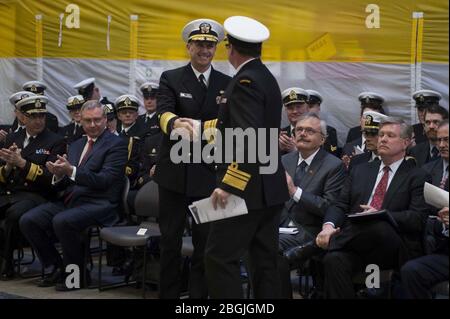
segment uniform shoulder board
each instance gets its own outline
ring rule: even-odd
[[[251,84],[252,81],[249,79],[242,79],[238,82],[241,84]]]

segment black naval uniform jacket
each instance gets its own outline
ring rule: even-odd
[[[214,165],[210,165],[203,163],[173,163],[170,158],[170,150],[177,142],[170,139],[173,123],[178,117],[184,117],[201,120],[204,125],[210,125],[213,121],[217,122],[217,116],[219,108],[218,99],[229,83],[230,77],[212,68],[206,93],[202,88],[190,64],[183,67],[163,72],[161,76],[158,96],[157,111],[163,136],[154,176],[154,180],[162,187],[175,192],[182,193],[189,197],[205,197],[210,195],[216,186],[215,179]]]
[[[47,161],[55,162],[58,155],[63,155],[66,151],[66,146],[62,137],[46,129],[32,141],[23,149],[23,145],[26,135],[25,131],[9,134],[6,139],[5,148],[9,148],[14,143],[22,150],[21,155],[26,161],[26,166],[22,169],[17,168],[12,170],[8,175],[6,171],[4,162],[0,161],[0,207],[3,200],[7,200],[7,196],[2,195],[18,196],[20,194],[25,200],[27,191],[39,194],[47,198],[53,195],[51,185],[52,175],[47,169],[45,165]]]
[[[225,137],[225,129],[230,128],[254,129],[265,128],[266,148],[266,155],[270,152],[269,143],[270,139],[269,132],[270,128],[279,128],[282,107],[280,90],[276,80],[260,59],[254,59],[243,66],[229,84],[223,96],[222,95],[217,127]],[[245,163],[226,163],[218,165],[217,172],[217,179],[218,187],[228,192],[241,197],[245,200],[249,210],[256,210],[284,204],[289,198],[285,173],[280,157],[277,140],[276,158],[277,164],[275,173],[269,174],[260,174],[260,169],[263,165],[256,156],[256,163],[249,163],[247,157]],[[249,147],[247,140],[243,145],[246,153]]]
[[[138,117],[137,122],[142,129],[142,138],[145,138],[152,135],[158,134],[160,131],[159,122],[157,114],[153,115],[152,119],[147,119],[147,122],[146,120],[147,114],[143,114]]]
[[[64,136],[65,142],[69,145],[73,142],[82,137],[85,133],[83,128],[80,123],[75,130],[75,124],[76,123],[72,122],[67,125],[63,127],[60,128],[59,133],[60,135]]]

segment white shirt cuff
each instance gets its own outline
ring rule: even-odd
[[[297,203],[300,201],[302,193],[302,189],[299,187],[297,187],[297,189],[293,196],[294,201]]]
[[[52,180],[52,185],[54,185],[60,182],[63,178],[57,178],[56,175],[53,175]]]
[[[75,182],[76,172],[76,167],[74,166],[72,166],[72,174],[69,178],[73,181]]]
[[[330,225],[334,228],[336,228],[335,224],[331,222],[327,222],[322,225]]]

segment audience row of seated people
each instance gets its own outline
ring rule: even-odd
[[[279,244],[280,254],[279,267],[284,297],[291,298],[290,270],[301,265],[315,255],[320,261],[319,282],[326,298],[352,298],[356,296],[352,279],[355,274],[363,271],[368,264],[376,264],[382,269],[393,269],[400,273],[402,286],[398,297],[413,298],[430,298],[430,287],[448,279],[448,207],[442,207],[437,211],[425,204],[423,190],[426,181],[448,191],[448,111],[437,105],[430,105],[424,113],[426,141],[410,149],[413,129],[402,121],[374,111],[363,112],[364,124],[365,152],[351,157],[349,165],[324,153],[321,147],[326,135],[325,123],[311,114],[301,115],[295,126],[297,150],[284,156],[283,163],[287,172],[288,185],[292,199],[286,205],[280,227],[297,227],[297,234],[281,234]],[[348,213],[371,212],[385,209],[392,218],[367,222],[356,222],[347,217]],[[433,220],[431,235],[438,244],[426,252],[434,254],[424,256],[424,232],[431,226],[427,216],[439,217]],[[416,152],[426,144],[426,164],[406,154]],[[431,150],[435,146],[440,155],[433,158]]]
[[[37,81],[33,82],[33,91],[22,91],[12,95],[10,101],[14,106],[18,128],[3,130],[0,148],[0,253],[1,279],[8,280],[15,277],[13,250],[28,242],[34,249],[44,266],[53,266],[52,275],[37,284],[43,286],[62,282],[62,270],[66,264],[78,264],[82,270],[82,246],[79,234],[90,225],[113,225],[119,215],[118,205],[124,180],[123,171],[131,182],[130,197],[134,196],[138,189],[152,178],[161,136],[156,115],[156,96],[158,84],[147,82],[141,86],[146,114],[138,116],[139,100],[133,95],[122,95],[113,103],[101,97],[92,77],[77,84],[78,94],[68,99],[67,108],[73,121],[55,132],[49,129],[47,106],[48,98],[42,94],[46,86]],[[63,260],[54,247],[55,239],[61,243]],[[19,219],[28,212],[22,220],[22,233],[19,229]],[[63,285],[57,289],[65,290]]]
[[[382,106],[384,98],[374,92],[364,92],[358,97],[361,102],[361,125],[349,132],[348,143],[342,151],[337,147],[336,130],[320,119],[320,106],[323,100],[318,91],[290,88],[281,93],[290,126],[281,129],[279,143],[291,198],[286,204],[279,227],[297,227],[297,234],[281,234],[279,243],[280,255],[278,260],[283,297],[291,298],[290,270],[315,255],[320,256],[324,295],[328,298],[351,298],[355,296],[352,275],[370,263],[379,265],[383,269],[396,269],[402,274],[404,297],[427,297],[432,284],[448,279],[448,250],[443,249],[448,238],[448,207],[436,211],[424,204],[423,187],[426,180],[448,191],[448,111],[438,104],[440,95],[433,91],[420,91],[414,95],[422,123],[415,131],[403,121],[386,116]],[[66,264],[77,264],[84,272],[82,232],[92,225],[108,226],[117,223],[120,194],[125,174],[133,184],[129,199],[131,205],[138,189],[152,178],[161,137],[156,111],[157,84],[147,83],[141,86],[146,114],[138,116],[139,100],[133,95],[122,95],[113,103],[102,97],[92,78],[76,84],[78,95],[68,98],[67,107],[73,122],[58,130],[51,129],[44,84],[36,82],[10,97],[15,108],[17,127],[12,126],[6,135],[4,130],[0,136],[0,197],[2,280],[14,278],[13,253],[19,242],[27,242],[33,247],[44,267],[52,267],[51,274],[39,280],[38,285],[43,287],[55,285],[58,290],[67,290],[64,280]],[[435,255],[423,256],[422,238],[428,215],[438,216],[432,227],[440,243]],[[379,220],[372,223],[354,223],[347,217],[347,213],[370,212],[387,208],[395,223]],[[412,148],[413,134],[426,139]],[[62,258],[55,246],[55,240],[61,244]]]

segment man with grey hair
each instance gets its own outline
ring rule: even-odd
[[[346,177],[346,170],[342,161],[329,153],[322,147],[326,139],[327,125],[316,113],[306,113],[300,117],[295,126],[296,151],[283,155],[282,162],[286,172],[286,178],[291,199],[286,202],[281,217],[280,227],[296,227],[298,231],[296,234],[280,234],[279,245],[280,254],[285,254],[284,259],[281,255],[278,263],[282,282],[282,297],[291,298],[292,294],[290,282],[290,269],[289,264],[297,266],[304,261],[302,257],[304,245],[314,240],[321,229],[324,216],[329,205],[336,200]]]
[[[68,155],[58,156],[55,162],[47,162],[46,167],[53,175],[53,184],[56,190],[64,190],[64,194],[58,201],[45,203],[27,212],[20,220],[20,228],[38,255],[43,267],[54,266],[53,271],[50,275],[38,281],[38,286],[45,287],[56,285],[56,290],[65,291],[70,289],[65,282],[65,270],[68,265],[78,265],[80,272],[81,278],[89,278],[84,265],[82,234],[88,227],[96,225],[108,226],[113,224],[117,221],[120,195],[122,191],[127,157],[127,145],[126,141],[106,130],[107,117],[103,105],[93,100],[85,103],[82,108],[81,115],[81,122],[86,135],[72,143],[68,149]],[[53,244],[55,236],[61,243],[63,259]]]
[[[424,171],[416,167],[415,162],[405,158],[407,148],[410,142],[412,131],[411,127],[402,120],[388,117],[381,122],[378,143],[378,154],[381,160],[362,164],[353,168],[346,181],[337,200],[328,208],[321,231],[316,239],[316,245],[328,251],[323,259],[325,280],[325,294],[327,298],[356,298],[352,280],[354,274],[365,270],[368,265],[375,264],[381,269],[398,269],[407,260],[421,255],[423,226],[427,216],[428,210],[423,197],[423,185],[431,177]],[[354,214],[351,218],[349,214]]]

